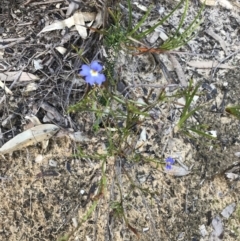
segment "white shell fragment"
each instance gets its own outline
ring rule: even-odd
[[[33,63],[35,70],[43,69],[42,60],[40,59],[35,59],[34,58]]]
[[[204,224],[200,226],[199,227],[199,231],[200,229],[201,236],[206,237],[204,236],[208,235],[208,233]]]
[[[200,2],[207,5],[205,6],[214,6],[219,5],[223,7],[228,9],[232,9],[233,7],[231,3],[227,0],[205,0],[207,1],[203,0],[199,0],[202,1]]]
[[[79,132],[69,133],[69,137],[74,141],[76,142],[80,142],[89,141],[90,139],[84,135],[83,134],[82,132],[78,131]]]
[[[149,227],[144,228],[143,229],[142,228],[143,232],[147,232],[149,229]]]
[[[213,229],[214,229],[212,233],[211,234],[209,241],[212,240],[210,241],[215,241],[219,240],[219,239],[223,233],[224,231],[223,226],[224,228],[223,223],[220,217],[217,214],[217,216],[213,218],[212,223]]]
[[[76,229],[78,226],[78,222],[76,218],[74,218],[76,217],[72,218],[73,225]]]
[[[57,162],[52,159],[50,159],[49,162],[49,166],[56,167],[57,166]]]
[[[61,46],[59,46],[55,48],[57,51],[63,55],[67,52],[67,49]]]
[[[228,179],[231,179],[231,181],[236,180],[238,177],[239,179],[239,175],[238,175],[234,173],[225,173],[225,174]]]
[[[168,37],[165,32],[161,31],[163,32],[159,32],[159,37],[164,41],[165,41],[169,38]]]
[[[42,163],[43,159],[43,155],[40,154],[36,156],[35,161],[37,163]]]
[[[134,6],[135,5],[141,10],[145,12],[147,12],[148,9],[143,5],[138,3],[139,2],[133,2]]]
[[[140,140],[142,141],[146,141],[147,139],[146,129],[144,127],[140,135]]]
[[[36,83],[29,83],[24,90],[24,93],[27,93],[38,89],[38,84]]]
[[[0,149],[0,153],[3,154],[10,153],[16,150],[22,149],[23,148],[27,146],[33,145],[39,142],[47,141],[49,139],[59,130],[59,127],[55,125],[51,124],[43,124],[36,126],[29,129],[19,134],[13,138],[3,145]]]
[[[217,131],[213,130],[209,131],[206,133],[209,134],[213,137],[216,138],[217,136]]]
[[[82,196],[85,192],[86,191],[82,189],[81,191],[80,189],[80,194],[82,194]]]
[[[221,215],[225,218],[228,219],[234,211],[236,206],[236,204],[235,203],[231,203],[231,204],[224,208],[222,212],[221,211]]]
[[[233,154],[237,157],[240,157],[240,152],[237,152]]]

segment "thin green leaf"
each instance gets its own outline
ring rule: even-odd
[[[127,0],[128,8],[128,33],[132,28],[132,8],[131,1],[129,0]]]
[[[130,30],[132,31],[128,33],[128,36],[132,36],[142,25],[145,21],[149,15],[152,9],[152,6],[150,6],[150,7],[143,17],[142,18],[134,28],[135,29]]]
[[[186,129],[189,130],[196,133],[197,134],[211,139],[215,139],[217,138],[211,135],[206,133],[206,132],[199,130],[198,130],[194,128],[190,128]]]
[[[189,0],[186,0],[186,5],[185,3],[184,11],[182,15],[177,29],[173,37],[174,38],[178,35],[181,28],[184,22],[187,12]]]
[[[191,23],[184,31],[185,32],[181,33],[179,37],[175,37],[177,36],[176,32],[173,37],[170,38],[161,45],[161,49],[169,50],[174,49],[175,49],[184,45],[189,41],[195,36],[194,31],[198,28],[201,23],[201,21],[200,20],[197,24],[196,22],[200,19],[200,16],[204,8],[204,6],[203,4],[197,15]],[[183,16],[184,16],[187,9],[186,10],[186,6],[185,5],[185,10]],[[179,27],[178,28],[177,32],[179,32]],[[184,20],[182,16],[181,20]],[[179,26],[181,26],[181,22],[180,24]]]
[[[180,129],[185,121],[186,123],[186,120],[190,117],[197,111],[201,108],[203,107],[198,107],[193,110],[189,112],[180,118],[178,125],[178,126]]]
[[[194,97],[195,96],[197,91],[199,87],[199,85],[198,84],[192,92],[191,94],[192,83],[192,79],[189,84],[189,86],[187,92],[185,96],[186,100],[186,103],[183,109],[183,111],[181,117],[178,124],[179,129],[187,119],[195,112],[196,112],[199,107],[189,112],[189,109]]]
[[[141,39],[154,31],[157,27],[161,25],[174,13],[185,0],[182,0],[182,1],[178,3],[176,7],[166,16],[161,20],[153,26],[147,30],[136,36],[134,37],[137,39]]]
[[[234,116],[239,119],[240,119],[240,106],[236,105],[238,106],[230,106],[225,108],[225,111],[230,114]]]

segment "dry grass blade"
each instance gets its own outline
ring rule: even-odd
[[[181,85],[184,87],[188,87],[187,86],[186,76],[185,75],[182,67],[178,61],[176,57],[170,54],[167,56],[169,56],[174,68],[176,72]]]

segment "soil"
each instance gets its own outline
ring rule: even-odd
[[[103,45],[102,36],[96,31],[91,32],[84,41],[73,27],[41,33],[42,29],[54,21],[66,19],[66,12],[71,1],[3,0],[0,4],[0,72],[6,74],[13,71],[22,71],[27,73],[25,79],[18,78],[8,81],[0,76],[0,80],[11,90],[12,94],[6,93],[6,89],[0,88],[0,142],[1,146],[18,134],[31,127],[31,122],[25,116],[36,116],[41,123],[51,123],[57,125],[60,129],[59,133],[51,137],[46,148],[39,143],[10,153],[1,154],[0,169],[1,190],[0,195],[0,240],[4,241],[67,240],[66,235],[70,235],[69,240],[82,241],[109,240],[189,241],[222,240],[231,241],[240,240],[240,206],[239,197],[240,185],[239,181],[240,169],[240,130],[239,119],[225,111],[227,106],[237,106],[240,102],[240,1],[219,1],[219,5],[210,5],[216,1],[207,1],[207,5],[203,11],[203,21],[198,28],[197,35],[184,46],[175,51],[195,54],[164,54],[156,52],[139,53],[120,49],[117,53]],[[128,144],[137,146],[134,152],[121,156],[109,156],[105,165],[97,158],[80,157],[77,153],[79,147],[91,156],[95,154],[104,155],[109,141],[102,127],[95,133],[92,127],[96,120],[96,116],[89,112],[69,113],[67,108],[82,99],[89,89],[84,80],[78,73],[83,61],[72,45],[85,50],[83,55],[87,60],[97,59],[104,63],[114,63],[113,79],[117,82],[118,93],[127,86],[129,99],[140,101],[149,96],[148,101],[155,101],[165,85],[168,97],[174,98],[174,102],[164,102],[154,106],[149,112],[150,116],[138,124]],[[209,133],[216,133],[217,137],[213,140],[200,135],[189,136],[175,128],[181,114],[181,98],[174,95],[178,92],[186,90],[185,83],[189,83],[192,78],[195,87],[198,83],[200,94],[193,106],[202,106],[187,123],[187,127],[194,123],[206,125]],[[141,30],[147,29],[168,13],[179,2],[171,1],[131,1],[133,5],[133,21],[135,25],[144,14],[141,5],[147,8],[153,3],[153,11],[143,25]],[[183,11],[183,6],[162,26],[162,30],[156,31],[142,41],[154,50],[162,41],[161,36],[176,28]],[[112,1],[79,1],[79,5],[71,15],[78,10],[84,12],[106,12],[107,7],[111,8],[119,3]],[[176,172],[164,171],[164,167],[147,161],[151,158],[163,163],[165,158],[170,156],[175,159]],[[200,2],[191,0],[185,24],[191,21],[200,9]],[[201,67],[209,60],[226,65],[219,68]],[[120,8],[125,19],[127,19],[127,2],[120,1]],[[74,133],[81,133],[83,139],[79,142],[70,137]],[[105,169],[106,187],[101,191],[102,173]],[[66,50],[63,55],[55,49],[60,46]],[[171,55],[175,57],[180,66],[174,65]],[[221,213],[228,206],[229,216]],[[193,68],[192,61],[198,61],[198,65]],[[42,67],[38,68],[36,63],[40,60]],[[141,157],[136,161],[134,153]],[[101,24],[106,27],[109,20]],[[33,74],[37,79],[33,79],[29,74]],[[146,138],[140,139],[144,132]],[[122,21],[123,27],[128,22]],[[178,175],[179,170],[184,172]]]

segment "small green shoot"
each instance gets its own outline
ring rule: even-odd
[[[155,25],[141,33],[137,35],[133,36],[131,36],[138,40],[141,40],[142,39],[153,32],[154,32],[155,29],[159,26],[164,24],[172,15],[180,6],[184,1],[186,1],[187,0],[183,0],[179,2],[174,9],[161,20],[155,24]],[[150,11],[149,11],[144,15],[143,20],[145,20],[147,18],[150,13]],[[140,26],[138,23],[137,27],[138,25],[137,29],[136,26],[133,33],[137,31],[136,30],[140,28],[142,24]],[[145,22],[140,20],[141,24],[142,23]]]
[[[170,50],[178,48],[184,45],[192,39],[195,35],[194,33],[197,28],[198,28],[202,21],[200,21],[201,17],[201,14],[204,8],[204,6],[203,4],[197,15],[188,27],[181,33],[180,32],[181,28],[183,25],[187,12],[188,8],[188,4],[189,0],[186,0],[186,2],[183,15],[182,16],[178,27],[176,31],[173,35],[172,37],[171,37],[160,46],[160,48],[166,50]]]
[[[178,125],[178,129],[182,129],[183,126],[187,119],[193,115],[196,111],[200,109],[200,107],[198,107],[192,110],[191,109],[190,107],[196,94],[199,87],[198,84],[193,90],[193,84],[192,80],[190,80],[188,88],[186,90],[185,96],[186,102],[184,107],[179,121],[177,127]]]
[[[225,108],[225,111],[230,114],[237,118],[238,119],[240,119],[240,106],[238,105],[234,106],[229,106]]]
[[[203,107],[201,106],[196,106],[198,107],[192,109],[191,104],[192,106],[193,101],[195,96],[199,95],[197,92],[200,85],[197,85],[194,89],[193,85],[193,81],[191,79],[189,82],[189,85],[185,91],[183,95],[184,95],[186,102],[182,111],[182,113],[180,117],[180,119],[175,129],[176,132],[180,131],[187,135],[192,137],[192,135],[190,133],[192,132],[205,137],[208,138],[216,138],[210,134],[207,133],[207,130],[208,126],[199,124],[191,127],[189,123],[187,123],[187,120],[200,110]]]

